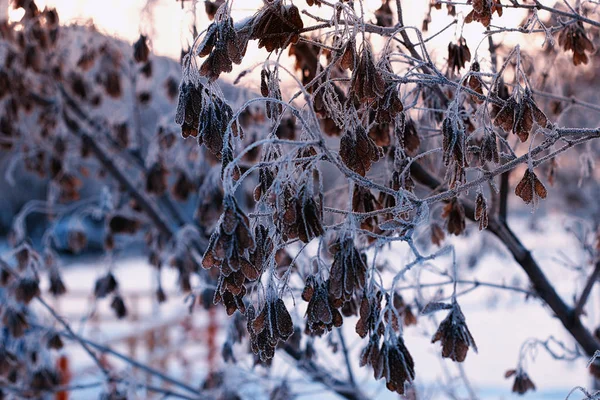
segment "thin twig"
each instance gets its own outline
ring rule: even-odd
[[[598,280],[600,276],[600,261],[597,261],[594,269],[592,273],[589,277],[583,290],[576,304],[575,309],[575,315],[577,316],[581,315],[591,293],[592,289],[594,285]]]

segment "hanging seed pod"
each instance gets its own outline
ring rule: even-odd
[[[465,136],[464,127],[459,123],[458,119],[450,116],[449,116],[444,119],[442,126],[443,142],[444,165],[449,166],[452,162],[461,166],[465,164]]]
[[[102,298],[106,296],[114,291],[118,288],[118,283],[112,273],[108,272],[106,275],[96,280],[94,290],[94,295],[98,298]]]
[[[488,221],[487,202],[485,198],[482,193],[478,193],[476,199],[475,215],[474,216],[475,221],[479,221],[479,231],[486,229],[488,225]]]
[[[466,85],[472,90],[478,94],[482,96],[484,95],[483,90],[483,83],[480,77],[476,73],[480,73],[480,65],[478,61],[473,61],[471,64],[471,73],[468,77],[466,81]],[[472,94],[471,98],[474,102],[478,104],[482,104],[483,100],[479,97]]]
[[[148,62],[149,54],[150,56],[150,50],[147,41],[147,37],[143,35],[140,35],[139,39],[134,43],[133,48],[133,52],[134,60],[139,63],[144,63]]]
[[[285,306],[284,302],[279,298],[269,298],[254,317],[254,308],[248,308],[248,330],[251,336],[251,347],[254,353],[258,355],[264,361],[273,358],[276,346],[280,341],[285,342],[294,332],[294,326],[290,315]]]
[[[404,149],[407,155],[413,157],[417,155],[420,147],[420,139],[414,121],[409,117],[407,118],[404,113],[400,113],[397,117],[394,130],[397,142],[399,147]]]
[[[78,229],[74,229],[69,231],[67,240],[69,249],[75,254],[79,254],[86,248],[87,244],[87,236],[83,230]]]
[[[120,98],[122,94],[121,79],[120,75],[118,71],[108,71],[103,75],[102,83],[107,94],[113,98]]]
[[[216,14],[220,6],[224,4],[225,0],[206,0],[204,1],[205,7],[205,11],[210,21],[214,20]]]
[[[437,331],[432,339],[432,344],[441,340],[442,350],[442,357],[451,359],[457,362],[462,362],[465,360],[469,346],[477,353],[477,348],[474,340],[466,324],[466,321],[458,303],[454,302],[452,309],[444,320],[440,324]]]
[[[246,35],[240,34],[236,31],[233,21],[231,18],[223,14],[214,22],[209,26],[204,39],[200,44],[197,50],[197,54],[201,57],[209,56],[200,67],[199,71],[200,75],[207,77],[210,82],[215,81],[222,72],[232,72],[232,63],[240,64],[246,51],[248,39]]]
[[[179,90],[179,96],[175,120],[177,124],[181,125],[182,133],[181,132],[183,138],[191,137],[197,137],[199,128],[199,120],[202,110],[202,101],[203,97],[206,93],[204,86],[200,84],[196,85],[192,83],[187,83],[183,82]]]
[[[122,319],[127,316],[127,309],[124,302],[123,298],[119,295],[115,295],[112,301],[110,306],[113,310],[118,319]]]
[[[442,213],[442,217],[447,219],[446,224],[446,228],[449,233],[458,236],[465,230],[465,213],[464,208],[459,200],[455,197],[446,205],[445,205]]]
[[[2,321],[4,325],[8,330],[9,334],[14,338],[19,338],[23,336],[25,332],[29,327],[27,320],[27,314],[25,309],[17,308],[10,306],[4,308],[2,316]]]
[[[329,293],[334,305],[339,307],[345,302],[351,300],[354,294],[365,287],[367,271],[366,260],[366,256],[360,254],[354,245],[352,238],[351,237],[340,238],[331,246],[329,250],[334,256],[334,260],[330,270]]]
[[[281,0],[275,0],[271,2],[267,2],[261,10],[254,16],[254,23],[250,39],[258,40],[258,48],[264,48],[269,52],[286,47],[289,44],[298,42],[300,30],[304,27],[298,8],[293,5],[284,5]]]
[[[376,21],[376,25],[384,27],[389,27],[393,26],[393,15],[394,15],[390,6],[390,0],[383,0],[381,7],[376,10],[375,13]]]
[[[35,278],[29,277],[19,278],[15,291],[15,296],[16,300],[27,304],[35,297],[40,296],[39,280]]]
[[[495,126],[502,128],[506,132],[512,132],[515,120],[515,113],[518,105],[514,97],[510,97],[505,103],[503,107],[499,110],[495,117],[493,122]]]
[[[381,301],[383,297],[382,293],[379,290],[375,295],[370,298],[364,293],[360,306],[359,313],[360,317],[355,328],[358,335],[362,338],[366,337],[368,333],[382,335],[384,331],[384,326],[382,322],[377,325],[381,311]]]
[[[405,391],[405,383],[412,383],[415,377],[414,362],[412,357],[408,351],[401,336],[399,335],[384,341],[380,351],[379,351],[377,363],[374,366],[374,375],[375,379],[385,378],[387,389],[402,395]]]
[[[59,350],[63,348],[64,344],[60,336],[57,332],[51,331],[46,336],[46,347],[49,349]]]
[[[209,151],[219,160],[222,158],[225,147],[230,148],[232,144],[224,142],[224,135],[233,117],[233,110],[225,101],[217,97],[214,97],[202,110],[199,117],[198,144],[200,145],[204,144]],[[232,135],[237,137],[238,133],[237,124],[234,122],[231,127]]]
[[[329,281],[322,281],[314,276],[310,275],[306,279],[305,286],[302,293],[302,299],[308,302],[306,314],[307,321],[306,326],[305,333],[309,335],[320,336],[326,332],[330,331],[335,327],[341,326],[343,322],[342,316],[338,310],[333,304],[329,295]]]
[[[525,93],[515,115],[515,122],[513,127],[513,131],[519,138],[523,142],[527,141],[528,138],[533,129],[533,122],[535,121],[540,127],[544,128],[548,125],[548,120],[545,114],[538,108],[533,99],[530,90],[526,89]]]
[[[353,191],[352,206],[353,213],[370,213],[375,211],[381,209],[381,205],[375,196],[371,193],[370,189],[357,185],[356,184]],[[371,232],[375,232],[378,225],[378,220],[376,216],[373,216],[362,219],[360,225],[361,229],[367,230]]]
[[[270,256],[274,248],[274,245],[267,228],[264,225],[260,224],[255,227],[255,238],[256,246],[254,250],[250,254],[249,260],[256,268],[260,275],[266,267]]]
[[[261,93],[263,97],[269,97],[281,101],[282,99],[282,95],[280,90],[277,69],[272,72],[266,68],[261,71]],[[273,120],[277,120],[283,111],[283,106],[280,102],[266,101],[266,110],[267,118]]]
[[[370,336],[367,346],[362,350],[359,363],[361,367],[368,365],[375,367],[378,363],[380,354],[379,355],[380,346],[379,342],[381,337],[377,334],[374,334]]]
[[[375,65],[371,49],[364,43],[360,60],[356,69],[353,73],[351,83],[350,92],[360,104],[367,103],[382,97],[385,91],[385,82],[382,73]]]
[[[339,66],[344,70],[354,70],[355,64],[357,59],[356,46],[354,39],[350,39],[346,44],[343,49],[343,53],[338,62]]]
[[[60,381],[57,372],[52,369],[45,367],[41,367],[33,372],[31,376],[31,380],[29,384],[32,390],[37,391],[49,391],[53,389],[59,385]]]
[[[168,185],[167,180],[167,176],[168,172],[161,162],[155,162],[150,168],[146,176],[146,183],[145,187],[147,193],[159,196],[163,195],[167,191]]]
[[[437,246],[440,248],[445,238],[445,234],[442,228],[439,224],[435,223],[432,223],[431,228],[431,242]]]
[[[287,184],[282,188],[285,195],[277,200],[277,209],[274,214],[274,220],[285,241],[298,238],[306,243],[317,237],[321,236],[324,232],[322,224],[323,213],[322,206],[322,199],[315,200],[311,194],[311,190],[305,185],[301,185],[298,189],[291,184]]]
[[[499,155],[496,137],[496,134],[491,130],[486,130],[481,144],[480,153],[480,161],[483,165],[484,161],[491,162],[498,164],[500,160]]]
[[[448,48],[448,66],[450,70],[456,72],[454,73],[459,73],[460,69],[465,67],[466,62],[470,61],[471,57],[471,53],[468,47],[465,39],[461,36],[457,44],[449,43]]]
[[[539,180],[534,172],[529,169],[527,169],[522,179],[516,187],[515,190],[515,194],[523,199],[526,204],[530,204],[531,203],[536,204],[539,198],[544,199],[547,197],[547,191],[544,185]]]
[[[525,394],[528,390],[534,391],[536,390],[536,386],[525,371],[520,368],[516,370],[508,370],[505,374],[505,378],[510,378],[511,376],[515,376],[515,378],[512,389],[512,392],[517,393],[521,395]]]
[[[465,18],[465,23],[470,23],[474,21],[480,22],[484,27],[488,27],[490,25],[493,13],[497,13],[499,17],[503,15],[503,10],[502,5],[500,0],[472,0],[473,9]]]
[[[594,52],[594,46],[592,41],[588,38],[582,22],[579,20],[564,27],[559,34],[559,45],[562,46],[565,52],[571,50],[573,51],[573,63],[575,66],[583,64],[587,64],[589,60],[585,52]]]
[[[342,160],[348,168],[364,177],[371,167],[372,163],[377,162],[382,156],[382,150],[368,136],[364,128],[360,124],[353,131],[347,130],[340,140],[340,149],[339,153]]]

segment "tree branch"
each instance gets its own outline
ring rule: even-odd
[[[546,303],[588,356],[592,356],[600,348],[600,344],[590,332],[582,323],[576,312],[563,301],[545,275],[543,271],[533,258],[530,251],[526,249],[519,239],[506,224],[500,221],[496,216],[490,215],[489,219],[488,230],[496,236],[507,248],[528,276],[538,296]],[[431,188],[436,188],[442,184],[418,163],[412,163],[411,172],[416,181]],[[474,221],[474,205],[469,201],[461,200],[468,218]]]
[[[151,220],[165,237],[170,240],[176,233],[164,220],[157,209],[148,198],[135,187],[134,183],[129,180],[115,165],[112,159],[102,147],[94,140],[90,134],[78,126],[76,122],[63,113],[65,121],[71,132],[85,142],[102,165],[120,184],[124,186],[129,193],[138,203]],[[323,383],[338,394],[343,397],[350,400],[362,400],[367,399],[356,388],[348,389],[348,383],[340,381],[333,377],[313,362],[304,360],[299,352],[298,352],[288,345],[283,346],[285,352],[298,362],[298,368],[310,374],[315,381]],[[140,368],[148,367],[111,350],[103,347],[102,350],[110,353]],[[84,343],[88,343],[94,347],[99,348],[99,345],[83,339]],[[203,253],[204,249],[199,248],[199,252]],[[205,247],[207,244],[203,244],[199,247]]]
[[[351,386],[346,382],[343,382],[333,377],[312,361],[304,358],[302,352],[293,348],[290,344],[286,344],[282,347],[288,355],[297,361],[297,367],[309,374],[311,378],[315,381],[323,384],[335,392],[342,397],[349,400],[366,400],[367,398],[358,388]]]
[[[596,262],[594,270],[591,275],[590,275],[582,292],[579,299],[576,304],[575,309],[575,315],[578,316],[582,314],[585,305],[591,293],[592,288],[600,276],[600,260]]]

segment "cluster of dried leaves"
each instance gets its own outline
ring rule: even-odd
[[[313,109],[321,120],[321,126],[326,134],[339,136],[339,158],[351,172],[366,178],[375,163],[391,154],[393,169],[389,187],[393,190],[413,191],[415,186],[406,170],[410,157],[418,153],[421,141],[414,121],[406,115],[394,71],[384,54],[378,63],[368,42],[364,41],[357,50],[356,38],[337,39],[338,50],[319,46],[318,39],[311,43],[297,42],[302,25],[295,22],[297,11],[294,6],[286,7],[279,1],[268,2],[253,18],[253,23],[238,27],[251,32],[248,37],[269,51],[279,50],[289,46],[307,91],[314,96]],[[262,271],[272,266],[274,243],[271,239],[274,233],[284,243],[298,239],[306,244],[326,233],[323,223],[323,198],[314,196],[313,186],[295,179],[276,163],[284,154],[280,147],[272,146],[263,153],[253,200],[272,209],[273,228],[258,224],[253,241],[249,221],[238,206],[227,205],[203,259],[204,268],[218,267],[220,271],[216,296],[214,301],[225,301],[229,315],[237,309],[246,313],[252,350],[264,362],[273,357],[276,346],[293,334],[293,325],[282,299],[273,294],[255,311],[253,304],[246,307],[243,297],[247,292],[246,286],[261,277]],[[307,275],[302,297],[307,302],[305,334],[320,336],[343,324],[343,316],[359,315],[356,331],[362,337],[370,336],[369,343],[363,352],[361,364],[373,366],[376,379],[385,378],[389,389],[404,394],[404,384],[415,379],[414,363],[402,339],[400,319],[406,325],[417,323],[415,317],[400,295],[371,294],[367,284],[367,261],[351,237],[341,235],[329,248],[334,259],[325,278],[320,273]],[[441,122],[443,159],[449,170],[451,187],[466,183],[466,170],[471,151],[467,144],[468,137],[475,129],[467,114],[466,103],[447,113]],[[533,121],[544,129],[548,121],[535,103],[529,90],[504,95],[498,86],[491,93],[497,101],[493,102],[494,123],[526,141],[533,130]],[[468,349],[476,347],[459,306],[455,301],[432,340],[442,342],[442,356],[460,362],[465,360]],[[265,65],[261,71],[261,95],[266,98],[265,117],[277,124],[285,113],[277,66],[273,69]],[[398,206],[397,198],[381,191],[377,198],[368,187],[357,184],[353,191],[352,206],[354,212],[367,213]],[[179,107],[187,117],[178,119],[185,137],[200,129],[202,99],[212,95],[205,87],[193,107],[193,95],[185,95],[189,84],[183,84]],[[379,235],[388,234],[379,226],[387,220],[405,233],[411,230],[410,216],[391,213],[361,218],[360,228]],[[197,50],[200,56],[210,55],[203,67],[217,51],[219,22],[227,25],[226,32],[231,31],[233,24],[222,7]],[[481,164],[500,162],[495,131],[486,127],[474,153]],[[471,60],[471,53],[463,37],[448,46],[448,66],[450,74],[458,74]],[[465,210],[456,196],[443,209],[447,232],[459,235],[465,230]],[[482,105],[487,85],[481,78],[479,62],[472,62],[465,85],[476,94],[465,97],[476,107]],[[502,13],[498,2],[475,2],[470,17],[488,26],[493,12]],[[297,151],[291,163],[312,170],[310,159],[319,156],[320,149],[310,146]],[[488,224],[487,200],[480,191],[476,200],[475,218],[483,230]],[[346,76],[347,84],[339,84],[317,77],[324,68],[320,56],[325,56],[336,76]],[[378,25],[391,26],[391,10],[387,0],[376,14]],[[230,69],[231,62],[211,75],[200,67],[200,74],[211,80]],[[439,227],[432,230],[432,240],[440,245],[444,235]],[[341,120],[335,110],[343,110],[354,118]]]
[[[55,254],[48,251],[44,254],[37,253],[30,245],[24,244],[15,250],[11,259],[0,260],[0,315],[2,324],[6,331],[0,347],[0,379],[11,385],[21,384],[27,389],[27,398],[38,398],[60,386],[60,373],[50,361],[54,355],[52,351],[58,351],[64,346],[61,337],[55,330],[43,331],[35,330],[36,317],[31,305],[35,298],[41,295],[39,271],[48,270],[50,284],[49,292],[57,296],[65,293],[66,289],[60,276]]]
[[[404,341],[403,328],[417,323],[411,307],[399,293],[386,293],[371,279],[376,272],[367,262],[366,248],[385,242],[392,235],[411,239],[418,218],[408,200],[420,192],[411,176],[411,167],[418,159],[438,168],[452,190],[466,183],[470,165],[485,171],[502,161],[496,137],[512,132],[524,143],[534,136],[535,128],[548,129],[552,126],[535,101],[528,82],[516,77],[511,94],[503,81],[482,72],[463,37],[448,45],[446,80],[463,83],[458,92],[423,81],[411,86],[392,65],[396,56],[389,49],[377,55],[368,38],[347,26],[332,36],[308,38],[298,7],[283,0],[268,0],[251,18],[236,24],[231,17],[231,2],[219,0],[204,2],[211,22],[183,61],[184,77],[180,85],[172,81],[164,82],[166,96],[178,99],[176,118],[184,138],[193,137],[211,153],[205,155],[210,167],[221,162],[221,180],[216,184],[205,175],[202,182],[180,165],[174,170],[170,155],[190,157],[190,153],[166,154],[175,147],[175,134],[165,129],[156,133],[161,152],[143,171],[142,191],[158,202],[168,196],[183,202],[200,190],[196,220],[212,234],[201,261],[188,247],[170,249],[163,235],[151,229],[145,237],[151,264],[160,269],[164,263],[178,270],[181,290],[192,291],[191,276],[203,273],[215,282],[214,288],[203,292],[204,303],[222,303],[235,320],[235,336],[224,345],[223,355],[234,361],[232,345],[248,332],[251,349],[261,363],[268,363],[282,343],[299,349],[301,339],[283,297],[293,272],[305,279],[301,298],[306,302],[305,335],[321,336],[342,325],[345,317],[357,316],[356,333],[369,341],[361,353],[360,366],[371,365],[376,379],[385,379],[388,389],[402,395],[415,378],[415,363]],[[23,29],[1,28],[2,39],[11,44],[0,77],[0,97],[7,112],[0,119],[1,146],[10,150],[19,136],[17,121],[21,112],[31,112],[31,99],[21,95],[27,85],[20,68],[38,74],[49,73],[88,107],[99,107],[105,94],[114,100],[121,98],[127,83],[122,76],[123,56],[108,45],[85,47],[74,69],[64,68],[61,63],[45,67],[43,61],[58,41],[58,17],[53,10],[40,11],[28,1]],[[282,53],[288,46],[306,93],[310,94],[308,111],[317,115],[324,136],[310,146],[301,143],[312,135],[300,112],[290,115],[280,85],[279,68],[268,62],[261,68],[260,89],[265,107],[257,112],[241,109],[238,117],[216,88],[216,80],[242,62],[251,39],[267,51]],[[25,167],[42,175],[48,175],[60,187],[60,202],[78,201],[85,168],[76,173],[63,163],[71,145],[56,132],[61,120],[49,113],[39,115],[40,137],[46,145],[23,144]],[[40,294],[39,279],[27,266],[41,257],[30,251],[15,255],[20,278],[16,280],[3,266],[1,283],[15,300],[1,310],[2,319],[15,340],[26,335],[30,326],[26,305]],[[470,349],[478,350],[454,295],[452,304],[435,303],[420,310],[424,313],[448,309],[431,342],[441,342],[441,356],[462,363]],[[339,167],[344,176],[351,179],[351,211],[347,216],[349,229],[328,224],[326,198],[319,183],[323,180],[318,163],[323,160]],[[120,235],[136,235],[145,229],[144,205],[131,199],[106,212],[105,250],[114,251]],[[248,124],[273,124],[269,138],[295,140],[300,146],[286,154],[288,147],[270,144],[248,152],[227,176],[225,172],[235,156]],[[593,46],[580,22],[566,24],[558,38],[565,51],[573,50],[573,64],[586,64]],[[97,298],[107,298],[118,319],[128,315],[116,278],[109,270],[95,282],[94,293]],[[296,242],[309,243],[318,237],[331,254],[319,254],[306,271],[285,253],[285,247]],[[457,190],[440,211],[448,234],[461,235],[466,229],[465,209]],[[547,190],[529,166],[514,191],[528,204],[547,197]],[[476,21],[488,28],[494,14],[503,15],[500,0],[474,0],[464,22]],[[148,38],[141,35],[132,52],[137,79],[152,77],[152,58]],[[47,391],[57,385],[57,374],[35,362],[31,387]],[[242,170],[258,174],[253,198],[234,195],[232,182],[240,178]],[[130,148],[136,142],[126,122],[112,127],[109,142],[117,149]],[[44,257],[52,294],[59,295],[67,291],[51,256]],[[483,230],[488,226],[488,203],[480,187],[475,196],[475,219]],[[393,27],[395,17],[388,0],[375,12],[376,26]],[[75,254],[84,250],[89,239],[83,230],[73,229],[68,236],[68,246]],[[507,372],[507,377],[515,375],[514,391],[522,394],[536,387],[521,369]],[[23,367],[14,368],[13,355],[0,356],[0,374],[12,382]],[[440,247],[445,237],[443,227],[431,224],[431,241]],[[430,155],[417,157],[424,146],[441,148],[441,161]],[[79,145],[82,158],[89,158],[94,149],[84,140]],[[135,94],[140,105],[152,102],[149,92]],[[416,114],[408,110],[422,103],[426,112],[415,122]],[[48,348],[60,348],[60,335],[48,338]],[[487,112],[490,107],[493,125],[475,116]],[[160,286],[156,294],[159,301],[167,299]],[[323,6],[320,0],[307,0],[308,6]],[[456,15],[456,6],[448,4],[448,13]],[[257,215],[244,211],[256,204]],[[331,151],[331,143],[339,143],[339,152]],[[338,23],[344,7],[336,6]],[[470,65],[463,80],[458,75]],[[376,185],[385,185],[388,190],[375,190]],[[301,121],[304,132],[296,134]],[[204,61],[195,67],[196,56]],[[428,137],[425,128],[437,133]],[[437,1],[431,8],[442,8]]]
[[[576,21],[562,29],[559,34],[559,45],[563,47],[564,51],[573,50],[573,64],[576,66],[582,64],[587,64],[589,60],[585,52],[593,52],[595,48],[593,44],[587,36],[585,30],[581,21]]]

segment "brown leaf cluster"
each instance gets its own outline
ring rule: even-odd
[[[220,273],[213,301],[217,304],[223,301],[230,316],[238,308],[242,313],[246,310],[242,299],[247,290],[244,285],[246,281],[256,281],[262,272],[262,266],[254,266],[249,259],[249,253],[256,248],[255,241],[252,235],[248,218],[239,207],[233,197],[227,197],[224,201],[224,210],[220,222],[211,237],[202,261],[202,267],[206,269],[219,268]]]
[[[458,73],[461,69],[465,67],[466,62],[471,61],[471,53],[465,39],[461,36],[457,44],[453,43],[452,42],[448,44],[448,66],[451,71]]]
[[[548,124],[548,120],[546,116],[537,106],[532,97],[531,92],[527,89],[519,103],[514,96],[510,97],[496,115],[493,122],[496,126],[500,127],[506,132],[512,132],[516,134],[522,142],[526,142],[533,129],[534,120],[540,127],[545,128]]]
[[[139,63],[144,63],[148,62],[148,60],[150,53],[150,49],[148,45],[148,38],[144,35],[140,35],[139,39],[134,43],[133,48],[133,52],[134,60]]]
[[[298,188],[291,184],[286,184],[283,190],[283,198],[279,198],[275,201],[279,204],[274,214],[274,219],[275,223],[282,235],[284,241],[290,240],[298,238],[306,244],[316,237],[321,236],[324,232],[322,224],[323,214],[322,205],[322,200],[315,200],[304,184]]]
[[[406,117],[404,113],[401,113],[395,127],[395,133],[399,146],[405,150],[406,154],[412,157],[418,154],[421,142],[417,130],[416,126],[412,118]]]
[[[483,90],[483,83],[480,77],[476,73],[480,73],[480,65],[478,61],[473,61],[471,64],[471,73],[468,77],[466,81],[466,85],[472,90],[480,95],[484,95]],[[471,98],[475,103],[479,104],[483,103],[483,100],[476,96],[472,94]]]
[[[289,44],[298,42],[300,32],[304,26],[298,8],[293,5],[284,5],[282,0],[270,0],[265,2],[264,7],[258,12],[254,18],[252,32],[249,39],[258,39],[258,48],[264,48],[269,52],[279,49],[283,49]]]
[[[210,21],[213,21],[218,10],[220,6],[224,4],[226,0],[206,0],[204,1],[205,7],[205,11]]]
[[[515,190],[515,194],[523,199],[526,204],[535,203],[537,202],[538,198],[545,199],[547,196],[547,191],[545,187],[534,172],[528,168],[525,172],[523,177],[516,187]]]
[[[576,66],[582,64],[587,64],[589,60],[586,52],[594,52],[594,45],[588,37],[581,21],[577,21],[568,25],[561,30],[559,34],[559,45],[562,46],[565,52],[571,50],[573,51],[573,64]]]
[[[229,17],[224,16],[219,20],[214,22],[208,27],[207,32],[203,40],[198,47],[197,52],[198,56],[203,57],[208,56],[201,66],[199,70],[200,75],[207,77],[210,82],[215,81],[220,75],[223,72],[227,73],[232,71],[233,64],[240,64],[246,52],[248,41],[248,36],[242,33],[238,33],[234,27],[233,20]]]
[[[390,6],[390,0],[382,0],[382,4],[380,8],[378,8],[375,12],[376,21],[376,25],[384,27],[389,27],[393,26],[393,19],[394,15]]]
[[[262,97],[273,98],[280,101],[282,100],[282,95],[280,89],[277,68],[272,72],[267,69],[261,69],[261,84],[260,86]],[[266,101],[266,110],[267,118],[274,120],[277,120],[283,111],[283,106],[280,102]]]
[[[352,238],[347,237],[345,238],[339,238],[329,249],[334,256],[332,267],[331,265],[329,284],[329,293],[335,306],[340,307],[345,301],[350,301],[357,292],[365,287],[365,283],[367,275],[366,255],[359,253],[355,246]]]
[[[339,153],[342,160],[348,168],[364,177],[370,169],[373,162],[377,162],[382,156],[382,151],[367,134],[366,129],[359,124],[354,130],[347,130],[340,140],[340,149]]]
[[[382,293],[378,291],[375,296],[367,297],[366,292],[363,296],[360,304],[359,313],[359,319],[356,325],[356,331],[361,338],[366,337],[368,333],[372,334],[383,335],[384,331],[384,325],[379,319],[381,311],[381,301],[383,297]]]
[[[536,387],[535,385],[526,372],[520,368],[516,370],[508,370],[505,374],[505,378],[509,378],[513,375],[515,378],[512,389],[512,392],[517,393],[521,395],[525,394],[529,390],[535,391]]]
[[[465,212],[464,208],[458,198],[455,197],[445,205],[442,213],[442,217],[446,219],[446,228],[449,233],[457,236],[461,234],[465,229]]]
[[[294,332],[294,328],[292,319],[282,299],[278,298],[274,296],[268,299],[256,313],[253,305],[249,306],[247,311],[248,331],[251,337],[250,342],[253,353],[258,355],[262,361],[266,361],[274,357],[275,348],[280,341],[285,342]]]
[[[492,130],[487,130],[483,137],[480,148],[480,161],[483,165],[484,161],[491,162],[498,164],[500,160],[499,155],[496,137],[496,135]]]
[[[353,191],[352,206],[353,212],[360,213],[369,213],[380,209],[381,206],[377,199],[368,188],[357,185],[356,184]],[[377,215],[361,219],[360,228],[372,232],[376,232],[378,224]]]
[[[442,126],[443,142],[443,159],[445,167],[452,166],[450,181],[450,186],[453,187],[465,181],[466,177],[465,172],[465,166],[467,166],[466,155],[466,137],[463,124],[456,118],[450,117],[446,117],[443,122]]]
[[[338,309],[339,305],[335,306],[330,294],[330,280],[323,281],[318,277],[310,275],[306,279],[305,286],[302,293],[302,299],[308,303],[306,314],[307,322],[305,330],[307,334],[319,336],[326,332],[330,331],[335,327],[340,327],[343,322],[343,317]]]
[[[401,335],[391,337],[389,340],[385,340],[379,349],[379,336],[373,335],[361,355],[360,365],[363,366],[368,364],[373,367],[375,379],[385,378],[387,389],[402,395],[405,393],[405,383],[412,383],[415,377],[414,361],[407,348]]]
[[[482,193],[478,193],[476,197],[476,202],[475,213],[474,217],[475,221],[479,221],[479,230],[483,230],[487,228],[488,224],[488,219],[487,202],[485,198]]]
[[[442,357],[451,359],[457,362],[463,362],[470,347],[477,353],[477,348],[474,340],[466,324],[466,320],[458,304],[454,303],[452,309],[440,324],[437,331],[432,338],[432,344],[441,340],[442,350]]]
[[[484,27],[488,27],[490,25],[493,13],[497,13],[501,17],[503,13],[503,9],[500,0],[469,0],[468,3],[472,3],[473,7],[472,11],[465,17],[465,23],[470,23],[474,21],[480,22]]]
[[[352,97],[361,104],[367,103],[375,100],[383,96],[386,87],[383,75],[380,70],[376,67],[371,49],[368,45],[364,44],[358,65],[352,76],[350,92]]]

